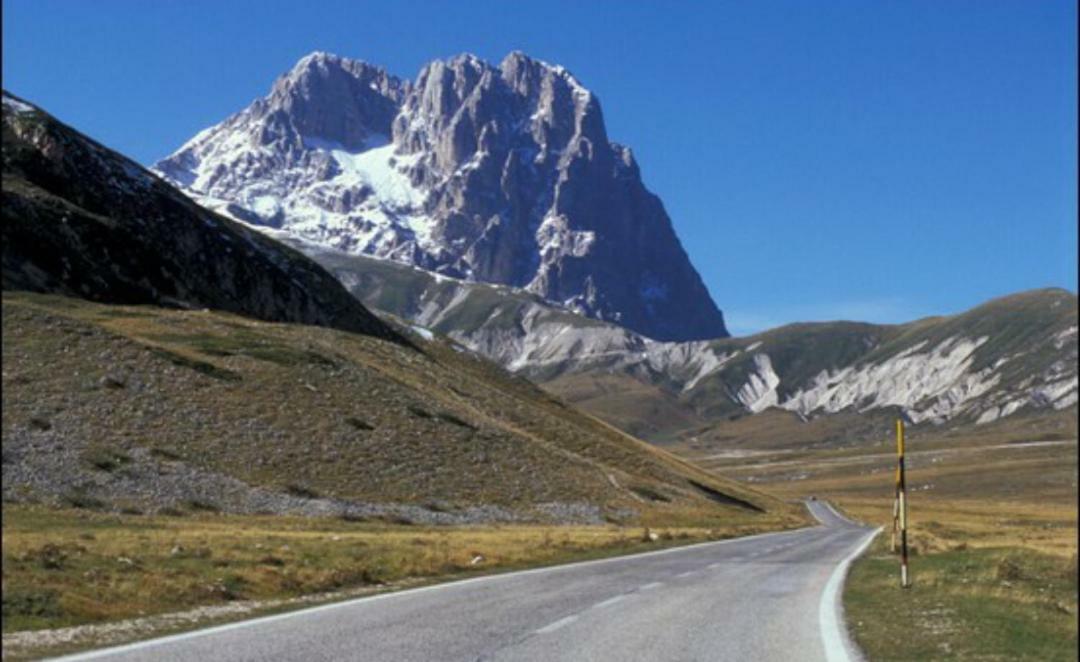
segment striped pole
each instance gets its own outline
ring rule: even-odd
[[[896,426],[898,461],[898,479],[897,483],[898,497],[897,503],[898,507],[901,545],[901,588],[907,588],[911,586],[908,565],[907,527],[907,511],[905,477],[904,444],[904,427],[902,419],[897,419]]]
[[[892,522],[891,541],[891,549],[894,554],[898,551],[897,544],[897,537],[899,526],[899,507],[900,485],[900,480],[899,463],[895,471],[894,488],[894,502]]]

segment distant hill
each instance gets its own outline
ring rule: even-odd
[[[294,244],[325,266],[372,309],[387,312],[446,335],[625,430],[653,441],[670,441],[717,423],[769,411],[789,412],[797,421],[844,415],[840,420],[854,421],[853,415],[902,415],[914,425],[982,425],[1001,418],[1077,408],[1077,296],[1058,288],[1034,290],[996,299],[959,315],[929,318],[899,325],[840,322],[794,324],[746,337],[675,343],[657,342],[616,325],[586,318],[513,288],[463,282],[384,261],[341,253],[294,240]]]

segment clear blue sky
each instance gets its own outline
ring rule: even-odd
[[[513,48],[568,68],[601,98],[611,138],[634,148],[648,186],[662,197],[686,248],[736,335],[789,321],[842,318],[889,322],[963,310],[989,298],[1027,288],[1057,286],[1077,291],[1077,137],[1076,4],[1074,0],[953,0],[687,3],[599,2],[389,2],[94,1],[3,0],[3,84],[90,135],[146,164],[164,156],[194,134],[265,94],[274,78],[313,49],[371,61],[410,79],[426,61],[469,51],[495,63]]]

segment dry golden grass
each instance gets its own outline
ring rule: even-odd
[[[969,547],[1021,547],[1065,557],[1077,553],[1077,512],[1076,497],[1077,447],[1074,441],[1052,445],[983,449],[968,447],[951,450],[939,449],[924,456],[912,455],[911,469],[907,473],[910,536],[916,548],[926,551],[942,551],[962,545]],[[868,523],[891,528],[893,501],[893,467],[896,458],[875,455],[859,461],[856,456],[843,463],[831,458],[824,464],[803,463],[807,476],[799,481],[768,486],[778,494],[792,497],[813,494],[831,499],[851,515]]]
[[[919,429],[907,439],[910,564],[914,585],[910,590],[899,590],[899,562],[890,549],[896,456],[888,425],[882,431],[883,441],[876,444],[836,448],[783,448],[771,443],[749,445],[752,453],[723,453],[715,445],[683,446],[684,452],[725,475],[758,485],[783,498],[804,498],[812,495],[832,501],[850,516],[885,529],[867,554],[855,563],[845,589],[845,612],[857,640],[871,660],[976,659],[1076,660],[1077,633],[1077,471],[1076,411],[1065,411],[1042,418],[1020,418],[992,426],[952,430]],[[790,423],[774,418],[764,429]]]
[[[652,541],[645,528],[606,526],[532,526],[430,527],[348,522],[338,519],[203,514],[189,517],[131,516],[9,505],[4,508],[3,562],[4,632],[106,622],[229,603],[240,600],[273,601],[320,593],[361,589],[384,590],[459,577],[643,551],[762,532],[775,526],[750,517],[715,528],[673,526],[650,529],[658,538]],[[20,649],[20,655],[55,653],[57,649]],[[81,641],[83,648],[95,642]]]

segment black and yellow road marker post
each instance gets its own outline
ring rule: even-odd
[[[897,544],[897,537],[899,526],[900,472],[898,464],[895,472],[894,489],[894,501],[892,525],[891,538],[891,549],[894,554],[898,551]]]
[[[904,426],[902,420],[897,419],[896,426],[898,460],[897,471],[897,497],[896,506],[899,522],[901,549],[901,588],[907,588],[911,586],[908,564],[907,525],[907,509],[905,479],[904,441]]]

